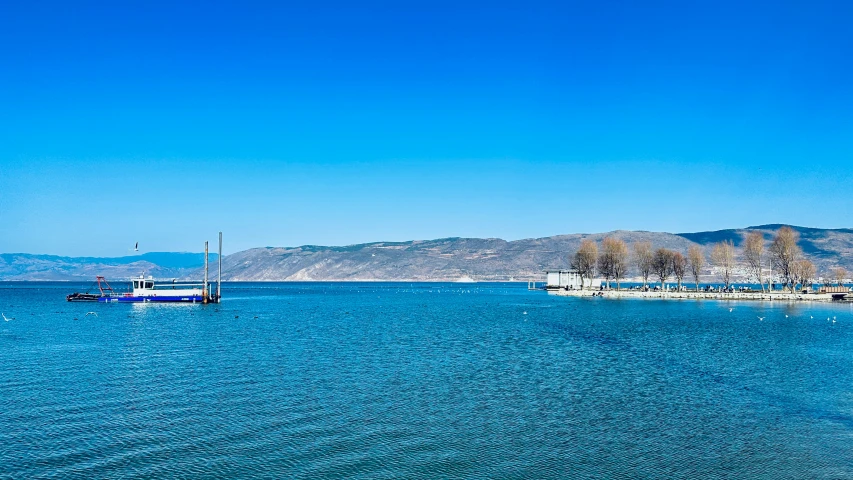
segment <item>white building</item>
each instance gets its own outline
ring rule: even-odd
[[[563,289],[580,289],[582,285],[588,288],[590,287],[597,288],[601,286],[601,281],[596,279],[591,282],[587,279],[582,278],[580,274],[575,270],[546,270],[546,289],[550,290]]]

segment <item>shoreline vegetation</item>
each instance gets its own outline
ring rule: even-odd
[[[553,292],[561,296],[596,296],[608,298],[638,298],[740,300],[819,301],[850,300],[853,296],[843,283],[848,272],[839,266],[824,272],[819,276],[815,265],[807,258],[799,244],[799,233],[790,227],[782,225],[769,240],[762,232],[752,231],[743,236],[742,248],[738,249],[732,240],[724,240],[711,246],[709,267],[711,274],[719,278],[724,287],[717,290],[700,290],[700,277],[708,270],[705,251],[697,245],[692,245],[684,253],[664,248],[654,248],[650,242],[635,242],[630,249],[624,240],[608,237],[602,239],[601,248],[594,240],[584,240],[578,249],[570,258],[572,267],[581,279],[575,284],[561,285]],[[638,290],[624,290],[619,287],[632,267],[642,280],[642,288]],[[749,279],[749,283],[760,285],[760,291],[739,291],[732,287],[732,281],[736,274]],[[668,289],[666,285],[671,277],[678,286],[673,290]],[[597,278],[601,278],[601,287],[589,289]],[[685,276],[695,288],[690,291],[685,287]],[[823,285],[817,293],[812,290],[816,281]],[[611,290],[611,281],[617,287]],[[659,287],[649,288],[658,283]]]

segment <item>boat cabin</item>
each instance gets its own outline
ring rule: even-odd
[[[143,280],[133,280],[133,288],[134,290],[141,289],[152,289],[154,288],[154,284],[153,280],[147,280],[141,279]]]
[[[203,295],[204,285],[199,283],[178,283],[174,279],[170,282],[155,281],[152,277],[145,278],[141,276],[132,280],[133,297],[176,297],[200,297]]]

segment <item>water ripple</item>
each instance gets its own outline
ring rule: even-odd
[[[853,478],[853,399],[848,386],[853,361],[853,311],[833,305],[795,307],[766,304],[738,304],[732,313],[718,303],[605,301],[557,298],[509,285],[393,284],[278,284],[236,285],[222,305],[79,305],[62,302],[66,284],[46,284],[38,289],[0,288],[0,304],[25,305],[32,314],[0,326],[0,393],[0,478],[578,478]],[[838,325],[811,319],[827,315],[839,317]],[[99,307],[98,318],[80,315]]]

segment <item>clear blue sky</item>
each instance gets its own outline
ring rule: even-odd
[[[124,255],[136,240],[144,251],[198,251],[203,241],[224,230],[227,253],[255,246],[350,243],[460,236],[518,238],[621,229],[696,231],[778,222],[821,227],[853,227],[853,39],[851,2],[642,2],[473,3],[427,1],[374,3],[132,2],[4,2],[0,14],[0,251],[84,255]]]

